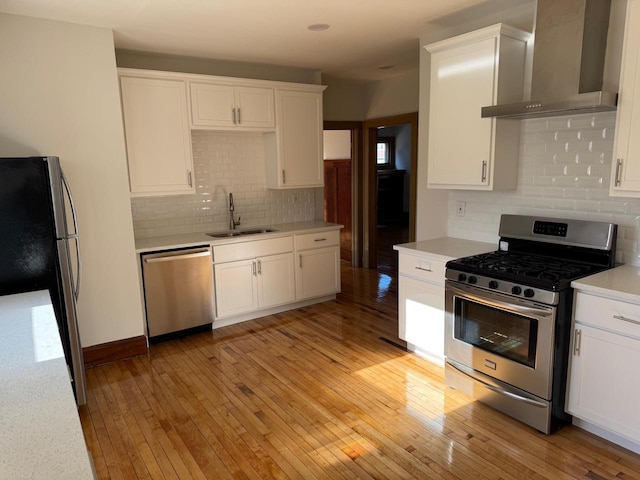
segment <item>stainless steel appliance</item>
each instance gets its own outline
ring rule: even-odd
[[[610,223],[557,219],[503,214],[501,219],[499,249],[494,252],[453,260],[446,264],[445,299],[445,375],[447,384],[545,433],[549,433],[571,418],[564,409],[573,291],[569,285],[573,280],[614,266],[617,226]]]
[[[142,263],[148,334],[150,341],[159,341],[197,330],[210,329],[213,321],[213,278],[212,255],[209,245],[196,248],[176,250],[142,255]]]
[[[66,359],[72,379],[72,384],[78,405],[86,404],[86,383],[83,357],[77,322],[76,305],[79,296],[81,261],[75,208],[69,187],[57,157],[31,157],[27,158],[0,158],[0,224],[3,230],[0,236],[0,295],[47,289],[49,290]]]

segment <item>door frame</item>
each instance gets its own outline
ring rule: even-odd
[[[364,221],[363,212],[364,196],[362,193],[364,190],[364,175],[362,175],[364,161],[363,134],[363,122],[355,121],[323,121],[323,130],[351,130],[351,203],[352,223],[351,227],[352,233],[352,267],[363,267],[363,229]]]
[[[418,125],[418,112],[397,115],[367,120],[364,123],[363,135],[364,159],[362,170],[364,180],[362,200],[363,214],[363,234],[362,238],[363,268],[377,268],[377,177],[376,156],[377,130],[381,127],[388,127],[406,124],[411,124],[411,158],[409,216],[409,242],[415,241],[417,187]]]

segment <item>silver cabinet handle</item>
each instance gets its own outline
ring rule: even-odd
[[[619,320],[620,320],[634,324],[639,325],[640,325],[640,321],[636,320],[620,315],[613,315],[613,318]]]
[[[432,272],[432,269],[420,267],[419,266],[415,266],[415,270],[416,269],[427,272]]]
[[[577,329],[576,329],[574,333],[574,356],[579,356],[580,354],[581,340],[581,330]]]
[[[189,187],[191,187],[193,186],[192,179],[192,172],[191,170],[187,170],[187,179]]]
[[[487,175],[486,171],[487,167],[487,161],[483,160],[482,162],[481,179],[482,182],[486,181]]]
[[[237,125],[236,114],[236,109],[234,106],[232,109],[232,116],[234,125]]]
[[[320,242],[328,240],[325,238],[318,238],[313,240],[315,241],[313,242]]]
[[[302,256],[303,255],[299,254],[299,267],[302,268]]]
[[[252,272],[253,276],[257,276],[256,267],[256,261],[252,261]]]
[[[282,183],[285,184],[286,184],[285,175],[285,171],[283,168],[282,173]]]
[[[237,107],[237,123],[240,124],[241,124],[241,120],[240,107]]]
[[[258,269],[258,274],[261,275],[262,275],[261,266],[261,260],[259,260],[257,261]]]
[[[614,186],[619,186],[621,185],[621,181],[620,177],[622,164],[622,159],[617,159],[616,163],[616,167],[614,181]]]

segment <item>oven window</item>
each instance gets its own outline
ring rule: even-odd
[[[538,321],[534,319],[456,297],[455,302],[455,323],[454,336],[459,340],[530,367],[535,368],[535,356],[537,341]]]

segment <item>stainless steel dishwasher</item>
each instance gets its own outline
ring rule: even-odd
[[[146,254],[142,254],[142,265],[148,334],[150,340],[157,341],[191,330],[210,328],[214,317],[213,302],[214,294],[211,250],[209,246]]]

